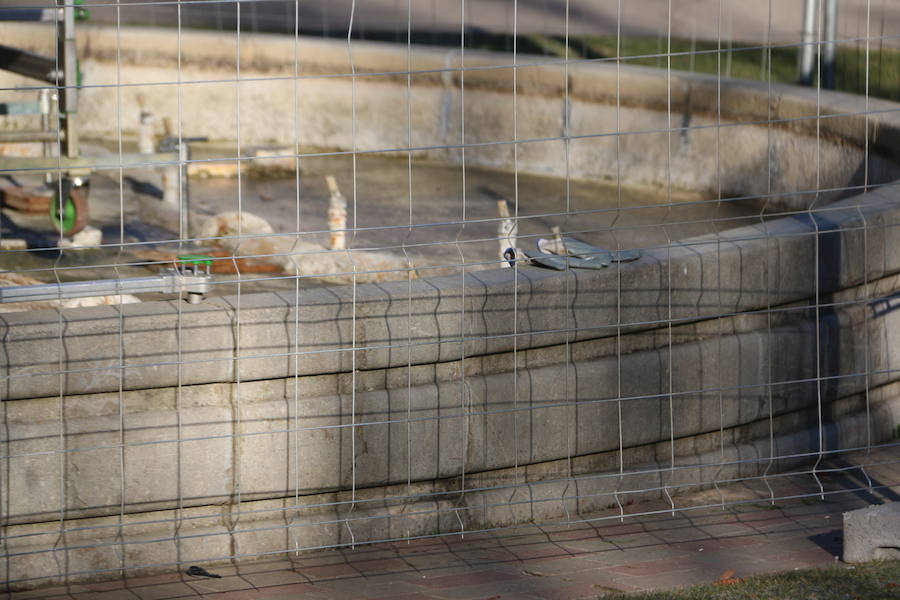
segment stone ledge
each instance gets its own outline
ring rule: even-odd
[[[351,287],[302,290],[297,297],[279,292],[243,295],[239,320],[235,297],[213,298],[197,306],[176,307],[171,301],[57,311],[3,314],[0,327],[4,340],[0,353],[0,377],[4,378],[3,400],[98,393],[123,389],[132,390],[195,384],[272,379],[350,371],[355,353],[356,369],[367,370],[406,366],[408,344],[413,346],[412,364],[430,364],[517,350],[523,350],[655,329],[672,320],[678,324],[798,302],[878,279],[900,271],[900,187],[883,186],[862,197],[842,200],[812,215],[803,214],[680,242],[671,248],[647,249],[640,261],[603,270],[558,272],[532,267],[467,273],[464,299],[459,276],[412,281],[409,296],[406,282],[357,285],[355,305]],[[815,274],[816,254],[824,266]],[[466,318],[460,331],[460,314]]]
[[[220,383],[74,396],[13,401],[0,404],[5,436],[0,442],[0,473],[9,484],[0,493],[4,520],[14,523],[53,518],[62,502],[70,516],[96,516],[119,512],[123,498],[128,513],[224,502],[239,493],[246,499],[276,498],[293,490],[301,494],[455,477],[465,472],[469,481],[480,472],[612,451],[619,446],[635,448],[671,440],[695,448],[721,428],[734,432],[734,441],[767,436],[769,429],[754,426],[771,415],[776,431],[792,431],[810,424],[789,417],[815,409],[820,396],[831,419],[848,411],[842,400],[896,380],[900,358],[894,351],[900,310],[877,314],[866,301],[855,301],[818,315],[822,352],[814,346],[816,315],[805,307],[781,314],[779,322],[742,315],[732,323],[675,329],[670,353],[666,336],[652,332],[627,334],[621,356],[602,341],[571,344],[569,354],[557,346],[469,359],[463,379],[460,361],[415,367],[407,374],[406,367],[359,372],[355,382],[348,373],[237,383]],[[65,460],[60,462],[60,407],[66,427],[64,439]],[[867,349],[854,342],[865,325],[869,342]],[[64,494],[59,488],[60,468],[69,473]],[[642,423],[619,431],[619,414],[623,423]]]

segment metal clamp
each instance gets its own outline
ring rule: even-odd
[[[211,272],[212,258],[206,255],[184,255],[178,257],[178,267],[165,269],[162,274],[172,278],[172,288],[171,293],[186,294],[187,301],[191,304],[197,304],[203,300],[205,296],[211,289],[212,276]]]

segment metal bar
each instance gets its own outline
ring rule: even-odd
[[[815,60],[815,49],[817,5],[820,0],[804,0],[804,13],[802,33],[802,45],[800,54],[799,77],[799,82],[804,85],[811,85],[813,80],[813,73]]]
[[[179,176],[179,188],[181,196],[179,205],[180,223],[181,230],[184,237],[190,237],[190,221],[189,217],[190,213],[190,183],[188,173],[188,166],[190,159],[190,148],[188,142],[185,140],[178,144]]]
[[[55,60],[47,57],[13,47],[0,44],[0,69],[35,79],[55,84],[60,74],[57,68]]]
[[[826,0],[824,15],[824,32],[825,44],[823,50],[823,87],[829,89],[834,89],[836,85],[837,15],[837,0]]]
[[[0,287],[0,303],[6,303],[28,301],[48,301],[128,293],[177,293],[186,292],[192,295],[201,295],[207,293],[210,287],[211,274],[198,272],[181,272],[174,269],[169,269],[159,275],[151,277],[98,280],[5,287]]]
[[[90,156],[82,156],[74,158],[64,157],[0,157],[0,173],[21,172],[38,170],[69,169],[110,169],[122,167],[149,167],[178,162],[178,154],[173,152],[147,154],[129,153],[120,155],[116,154],[104,157]]]
[[[57,4],[61,7],[64,13],[64,17],[57,27],[57,53],[59,64],[63,71],[63,79],[59,91],[59,105],[60,129],[66,133],[62,142],[61,155],[71,158],[78,157],[78,134],[76,126],[76,117],[78,101],[78,74],[77,53],[75,37],[75,6],[65,4],[67,0],[57,0]]]
[[[55,103],[56,96],[54,93],[51,99],[51,89],[45,88],[39,92],[39,102],[41,114],[41,129],[44,133],[52,131],[51,116],[51,102]],[[57,140],[51,140],[42,142],[42,148],[41,157],[50,157],[54,155],[55,144]],[[47,171],[44,174],[44,181],[47,186],[52,185],[53,178],[51,172]]]
[[[57,132],[53,131],[27,130],[19,131],[0,131],[0,142],[5,143],[43,142],[54,142],[58,139]],[[26,113],[15,113],[18,114],[28,114]]]
[[[114,279],[32,285],[0,288],[0,303],[27,301],[50,301],[60,299],[78,298],[123,293],[160,292],[164,290],[165,284],[163,279],[159,277],[146,277],[148,278]]]

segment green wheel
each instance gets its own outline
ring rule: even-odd
[[[66,235],[71,235],[79,232],[88,224],[89,220],[86,187],[71,187],[61,210],[60,206],[59,193],[54,193],[50,206],[50,217],[56,229]]]

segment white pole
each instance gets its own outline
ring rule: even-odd
[[[804,0],[804,14],[802,34],[802,44],[800,58],[800,83],[804,85],[811,85],[813,80],[813,75],[815,59],[815,49],[817,5],[820,0]]]
[[[837,0],[826,0],[824,19],[824,35],[826,43],[823,50],[823,87],[829,89],[834,89],[836,84],[836,52],[837,48],[836,44],[837,34]]]

